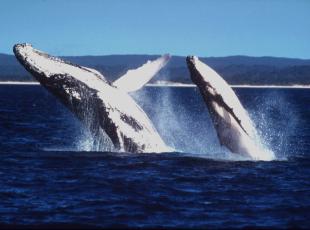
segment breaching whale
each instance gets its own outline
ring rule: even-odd
[[[210,116],[215,128],[221,145],[226,146],[231,152],[240,154],[255,160],[270,160],[274,159],[274,153],[264,147],[258,140],[259,138],[254,125],[247,112],[232,89],[223,78],[219,76],[216,72],[204,63],[194,56],[188,56],[186,60],[193,83],[196,84],[207,106]]]
[[[55,96],[87,126],[96,140],[108,137],[113,144],[116,151],[121,151],[138,153],[151,152],[166,152],[172,150],[164,142],[148,117],[145,113],[130,96],[128,92],[136,90],[140,88],[152,78],[168,61],[171,56],[165,55],[153,61],[148,62],[136,70],[130,70],[122,77],[113,83],[109,82],[101,73],[93,69],[73,64],[33,48],[30,44],[16,44],[13,49],[15,55],[18,60],[40,83],[44,87]]]

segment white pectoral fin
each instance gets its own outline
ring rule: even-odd
[[[88,67],[81,66],[82,68],[94,74],[98,77],[105,82],[109,82],[108,81],[105,77],[104,75],[103,77],[103,74],[96,70]]]
[[[113,85],[122,90],[126,92],[130,92],[135,91],[141,88],[148,82],[167,64],[170,59],[170,55],[166,54],[157,59],[153,61],[149,61],[140,67],[136,69],[132,69],[127,71],[125,75],[122,76],[114,82],[113,81]]]
[[[105,77],[98,71],[94,69],[88,67],[84,67],[83,65],[83,68],[103,78]]]

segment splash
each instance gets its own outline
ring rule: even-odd
[[[74,142],[74,147],[76,151],[85,151],[90,152],[88,151],[105,152],[107,151],[112,152],[110,151],[115,152],[114,147],[112,142],[108,137],[107,135],[103,137],[102,135],[99,139],[99,137],[94,136],[87,128],[82,128],[80,133],[77,136],[75,144]]]
[[[294,137],[298,129],[298,122],[299,118],[295,107],[284,94],[283,92],[273,91],[274,92],[265,93],[263,97],[261,96],[254,99],[255,108],[251,108],[249,111],[256,125],[260,143],[267,149],[275,153],[277,160],[284,160],[291,156],[291,155],[295,155],[294,151],[297,140],[292,141],[292,137]]]
[[[167,87],[149,87],[131,94],[140,106],[147,112],[156,128],[166,143],[176,151],[193,156],[219,160],[239,161],[251,159],[232,153],[224,147],[220,145],[214,128],[209,115],[208,111],[199,95],[197,89]],[[292,152],[294,143],[291,142],[291,138],[297,130],[298,118],[294,107],[284,95],[278,92],[271,92],[258,96],[254,96],[250,99],[252,103],[247,103],[246,107],[257,128],[257,134],[255,141],[259,151],[268,155],[275,155],[277,160],[285,160]],[[78,151],[113,151],[113,146],[111,142],[108,138],[101,140],[96,139],[87,128],[83,128],[77,135],[77,139],[75,146]]]
[[[209,129],[204,127],[212,127],[212,124],[205,106],[201,107],[199,101],[200,97],[197,96],[198,92],[190,93],[188,100],[181,100],[184,95],[183,90],[191,90],[193,89],[167,87],[159,88],[154,87],[142,90],[137,92],[132,95],[136,100],[150,116],[156,128],[166,143],[178,152],[189,153],[193,153],[202,157],[221,159],[227,159],[231,153],[220,145],[214,129]],[[235,157],[239,159],[238,156]]]
[[[160,134],[167,144],[172,147],[177,151],[196,156],[220,160],[230,160],[234,161],[247,160],[251,159],[232,153],[224,147],[220,145],[214,128],[206,108],[196,89],[176,88],[168,87],[162,88],[149,88],[136,92],[133,96],[138,103],[147,111]],[[257,126],[257,132],[254,142],[256,151],[261,155],[265,155],[265,160],[282,160],[287,158],[288,150],[292,148],[288,144],[289,138],[296,130],[296,126],[298,119],[291,104],[280,94],[271,93],[262,97],[255,97],[247,110],[248,110],[251,118]],[[277,114],[283,116],[278,120]],[[184,93],[183,90],[187,90],[191,92]],[[273,98],[277,98],[276,102]],[[187,98],[184,98],[185,94]],[[289,112],[284,111],[289,110]]]
[[[83,116],[83,127],[77,135],[76,143],[75,144],[75,148],[79,151],[115,151],[114,146],[111,140],[105,132],[101,129],[99,124],[95,122],[99,120],[95,118],[96,114],[94,110],[94,106],[92,106],[92,102],[91,98],[85,98],[82,105],[83,109],[82,108],[83,113],[82,118]]]

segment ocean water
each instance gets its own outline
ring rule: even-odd
[[[194,88],[165,88],[147,87],[133,95],[137,102],[143,107],[166,142],[176,149],[176,153],[147,154],[113,153],[94,148],[91,136],[71,113],[41,86],[9,85],[0,85],[0,226],[5,227],[133,227],[194,228],[271,227],[282,228],[293,227],[310,228],[310,89],[252,89],[240,88],[235,91],[255,122],[265,145],[276,154],[277,159],[273,161],[250,161],[228,152],[219,144],[206,108],[198,91]]]

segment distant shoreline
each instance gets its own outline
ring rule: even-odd
[[[229,85],[233,88],[295,88],[310,89],[310,85],[251,85],[245,84],[243,85]],[[149,83],[151,84],[146,84],[147,87],[186,87],[195,87],[197,86],[193,84],[175,83],[167,83],[163,84],[157,83],[159,84],[153,83]],[[40,85],[40,83],[38,82],[27,82],[13,81],[9,81],[1,82],[0,80],[0,85]]]
[[[38,85],[41,83],[37,82],[30,82],[14,81],[0,81],[0,85]]]
[[[243,85],[229,85],[233,88],[301,88],[310,89],[310,85],[251,85],[245,84]],[[185,84],[179,83],[175,83],[173,84],[148,84],[145,86],[152,87],[196,87],[196,85],[192,84]]]

